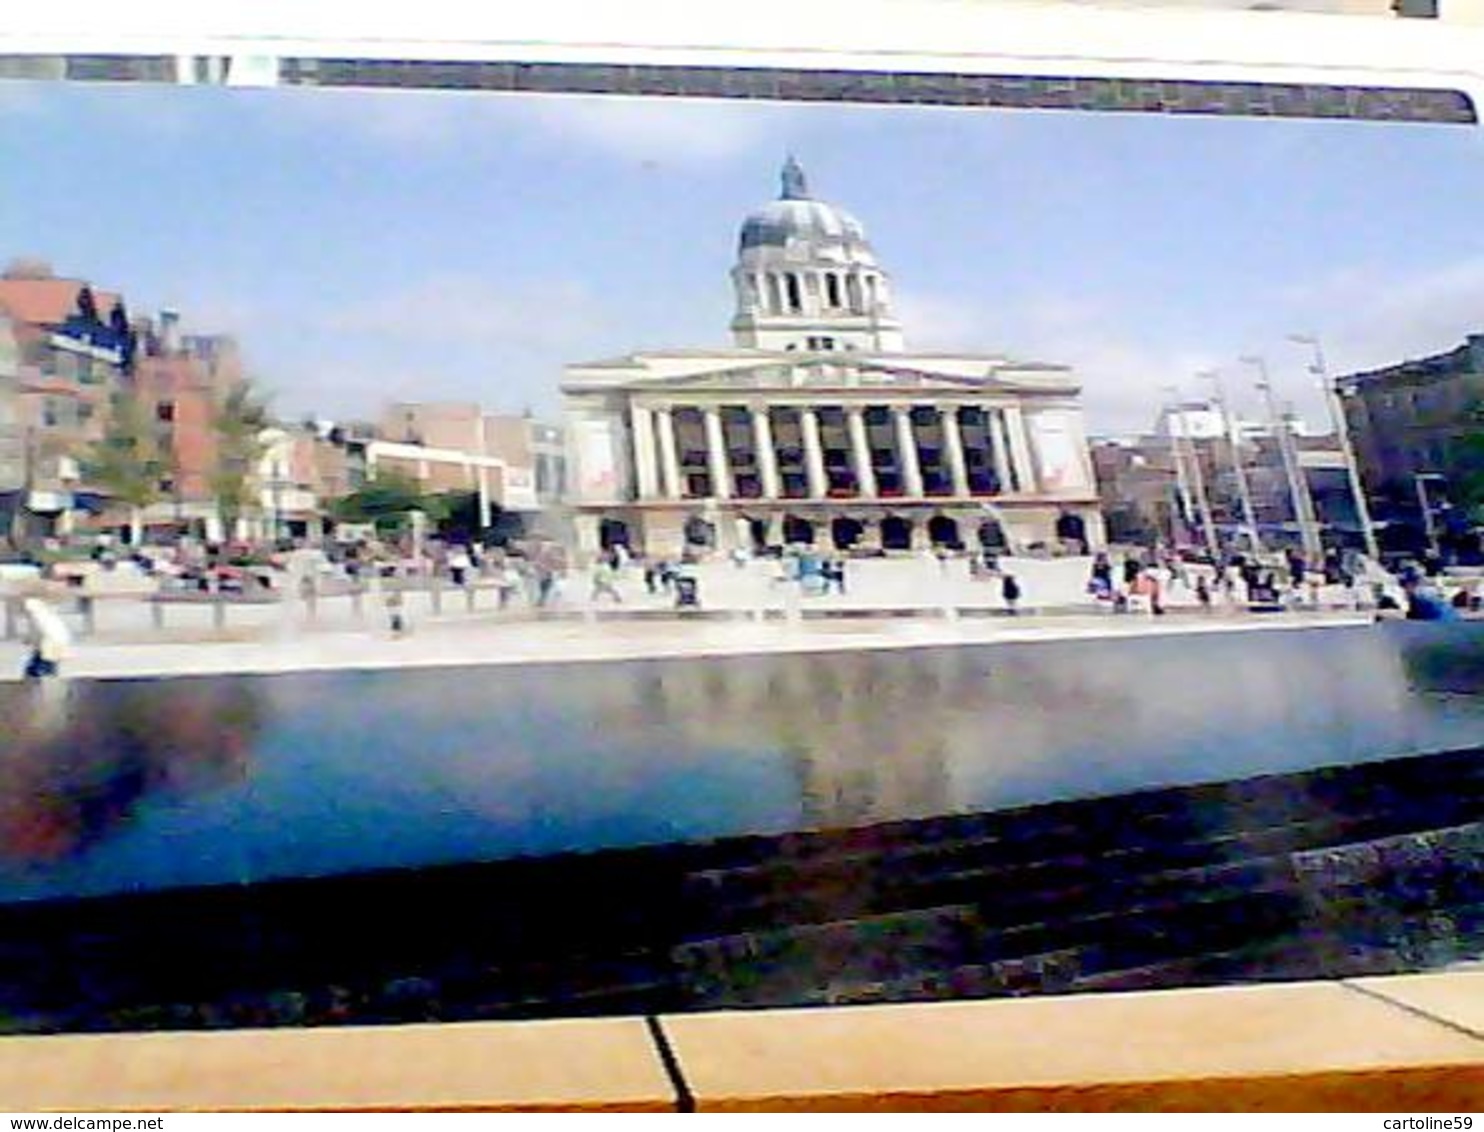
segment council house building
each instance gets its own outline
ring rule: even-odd
[[[859,221],[812,195],[800,166],[791,157],[783,168],[780,197],[745,217],[731,277],[736,299],[731,348],[661,350],[566,366],[562,387],[569,430],[570,498],[580,548],[591,551],[618,543],[654,555],[810,543],[822,549],[904,551],[933,547],[1100,546],[1104,537],[1075,378],[1067,367],[989,355],[911,351],[895,315],[890,284]]]

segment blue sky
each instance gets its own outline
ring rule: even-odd
[[[803,161],[815,193],[860,217],[893,279],[910,346],[1000,352],[1077,367],[1094,432],[1146,427],[1164,384],[1200,390],[1194,371],[1223,366],[1243,408],[1257,404],[1238,354],[1265,352],[1286,394],[1317,421],[1319,406],[1289,332],[1319,331],[1336,369],[1369,366],[1451,347],[1484,323],[1484,143],[1466,128],[909,108],[866,108],[425,93],[8,84],[0,89],[0,260],[28,254],[127,294],[136,309],[176,306],[190,330],[238,334],[252,368],[286,415],[369,416],[389,397],[478,399],[493,407],[555,412],[562,364],[648,347],[726,345],[736,228],[745,212],[776,194],[778,163],[791,150]]]

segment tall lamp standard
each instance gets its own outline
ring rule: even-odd
[[[1293,447],[1289,421],[1279,413],[1265,359],[1259,356],[1244,356],[1239,360],[1255,368],[1260,376],[1255,386],[1262,395],[1283,466],[1295,518],[1299,526],[1305,557],[1317,562],[1323,554],[1306,482],[1303,478],[1302,468]]]
[[[1203,537],[1213,564],[1220,559],[1220,546],[1216,533],[1199,452],[1189,432],[1187,416],[1181,406],[1180,390],[1175,386],[1167,386],[1166,390],[1174,400],[1175,414],[1172,423],[1178,422],[1178,438],[1172,436],[1172,445],[1184,445],[1190,482],[1200,513]]]
[[[1314,352],[1310,372],[1318,378],[1341,450],[1368,558],[1373,562],[1380,563],[1380,552],[1346,416],[1337,388],[1330,378],[1321,342],[1317,335],[1289,335],[1289,340],[1297,344],[1310,346]]]
[[[1179,526],[1188,537],[1195,511],[1190,490],[1190,486],[1185,464],[1183,449],[1171,423],[1170,444],[1172,461],[1174,465],[1176,493],[1181,520]],[[1164,406],[1166,422],[1172,421],[1178,412],[1178,392],[1174,386],[1162,386],[1161,391],[1169,396]],[[1178,546],[1182,532],[1172,519],[1171,528],[1171,541]]]
[[[1432,501],[1425,485],[1429,482],[1446,482],[1446,477],[1437,473],[1418,472],[1414,476],[1414,484],[1422,516],[1425,536],[1432,554],[1436,556],[1441,554],[1436,525],[1433,515]]]
[[[1235,418],[1229,411],[1223,378],[1219,370],[1209,370],[1196,375],[1212,382],[1214,389],[1214,401],[1219,411],[1230,448],[1232,466],[1242,511],[1243,520],[1248,532],[1252,552],[1260,556],[1263,551],[1249,485],[1242,459],[1240,434]]]

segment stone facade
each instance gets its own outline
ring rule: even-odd
[[[1015,361],[1005,356],[910,352],[892,310],[889,285],[858,220],[810,196],[802,172],[791,159],[784,169],[782,195],[744,220],[732,279],[737,299],[732,349],[655,351],[567,367],[564,381],[571,474],[569,492],[580,548],[590,551],[619,542],[654,555],[802,543],[837,549],[903,551],[938,546],[1101,545],[1102,523],[1083,428],[1079,387],[1067,367]]]

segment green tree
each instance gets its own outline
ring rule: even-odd
[[[209,477],[209,485],[226,538],[231,538],[238,521],[252,505],[257,488],[256,472],[268,448],[262,434],[271,423],[266,401],[248,379],[234,384],[218,403],[212,418],[212,428],[215,444],[215,458]]]
[[[142,540],[143,510],[161,498],[161,481],[169,472],[171,462],[149,406],[134,390],[125,387],[114,394],[103,436],[86,450],[79,461],[84,480],[130,510],[130,544],[138,546]]]
[[[1475,401],[1465,413],[1466,433],[1459,443],[1457,464],[1460,470],[1458,489],[1460,503],[1467,511],[1470,521],[1484,526],[1484,401]]]
[[[401,526],[411,511],[423,511],[428,517],[430,524],[437,524],[447,517],[449,502],[446,497],[425,494],[415,478],[394,470],[384,470],[358,490],[335,501],[331,508],[332,516],[339,522],[372,523],[380,530],[391,530]]]

